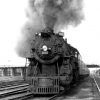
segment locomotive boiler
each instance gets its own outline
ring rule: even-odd
[[[29,63],[27,69],[26,74],[26,79],[29,84],[29,86],[28,90],[33,93],[36,94],[55,94],[60,92],[60,91],[68,88],[77,81],[78,81],[80,73],[80,67],[81,65],[79,64],[80,60],[80,55],[77,49],[73,47],[69,44],[67,43],[66,39],[63,38],[63,34],[64,33],[60,32],[56,34],[55,34],[52,29],[48,28],[46,28],[40,32],[35,34],[33,41],[31,53],[32,54],[31,56],[27,58]]]

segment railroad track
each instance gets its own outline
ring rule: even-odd
[[[55,100],[59,97],[63,95],[65,92],[66,91],[64,91],[60,92],[60,93],[53,96],[48,99],[49,100]]]
[[[86,78],[82,79],[83,80],[79,79],[81,80],[77,82],[68,89],[65,90],[56,95],[53,96],[46,100],[60,100],[60,96],[61,97],[64,95],[66,95],[66,99],[67,100],[70,100],[68,99],[69,97],[69,96],[65,94],[70,91],[72,91],[76,89],[76,87],[84,81],[88,79]],[[77,99],[70,99],[71,100],[79,100]],[[65,100],[65,99],[64,98],[64,100]],[[81,99],[80,98],[80,100],[81,100]]]
[[[96,86],[97,89],[100,95],[100,85],[99,87],[100,82],[99,85],[94,76],[94,75],[92,77]]]
[[[0,82],[0,88],[8,87],[15,86],[26,83],[24,80],[19,80],[21,81],[14,81],[4,82]]]
[[[2,93],[0,95],[0,100],[37,100],[37,97],[31,93],[27,91],[28,84],[24,85],[17,86],[10,88],[10,87],[4,90],[6,91]],[[65,89],[64,91],[63,91],[58,94],[54,95],[50,97],[46,97],[45,99],[40,98],[42,99],[39,99],[39,100],[43,99],[41,100],[56,100],[63,95],[66,91]],[[3,91],[3,90],[4,89],[0,90]],[[66,98],[67,100],[67,95]]]
[[[27,84],[20,84],[22,85],[12,86],[8,87],[0,88],[0,100],[8,100],[12,99],[13,100],[14,97],[15,99],[15,94],[17,99],[17,95],[21,96],[22,95],[19,95],[26,92],[27,94],[27,89],[29,85]],[[25,95],[25,94],[24,93],[24,95]]]
[[[27,91],[23,91],[22,93],[19,93],[8,96],[4,98],[1,98],[0,100],[29,100],[29,98],[35,96],[31,93],[27,93]]]
[[[11,94],[7,95],[3,94],[4,96],[0,98],[0,100],[34,100],[35,97],[34,94],[33,94],[29,92],[27,92],[27,89],[21,89],[20,87],[20,90],[15,90],[15,93],[13,89],[13,92]],[[64,95],[62,94],[66,91],[63,91],[58,94],[52,96],[48,98],[47,96],[45,99],[50,100],[55,100],[62,95]],[[31,98],[33,99],[30,99]]]
[[[95,94],[95,91],[97,91],[99,98],[100,96],[100,78],[96,79],[96,78],[93,74],[92,76],[92,80],[93,84],[92,82],[93,86],[97,87],[96,88],[96,90],[93,90]]]
[[[28,84],[20,84],[22,85],[18,85],[7,87],[0,88],[0,93],[1,95],[1,91],[5,91],[17,88],[24,87],[28,86]]]
[[[94,76],[93,75],[93,79],[99,92],[100,94],[100,89],[99,85],[100,83],[98,84]]]
[[[19,85],[7,87],[0,88],[0,100],[26,100],[32,97],[34,100],[34,95],[31,93],[27,91],[27,89],[29,85],[27,84],[21,84],[23,85]],[[53,96],[46,100],[54,100],[54,99],[62,94],[63,94],[64,91],[59,94]]]

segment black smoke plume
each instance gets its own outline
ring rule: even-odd
[[[57,32],[63,29],[64,28],[68,29],[68,25],[71,25],[76,26],[80,23],[83,18],[82,9],[82,0],[29,0],[29,9],[27,11],[27,15],[29,20],[28,21],[24,27],[22,33],[23,33],[22,36],[22,40],[17,44],[21,45],[17,47],[18,54],[23,57],[26,57],[31,56],[31,51],[30,53],[32,46],[32,42],[34,39],[34,35],[35,33],[40,31],[41,30],[46,27],[50,27],[51,28],[56,32]]]

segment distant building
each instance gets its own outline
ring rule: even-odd
[[[99,68],[100,66],[95,64],[91,64],[86,66],[89,68]]]
[[[24,79],[25,73],[25,71],[26,67],[24,66],[9,66],[5,65],[7,66],[3,65],[1,66],[0,67],[0,81],[4,80],[8,80],[12,79],[17,80]]]

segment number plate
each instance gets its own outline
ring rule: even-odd
[[[42,51],[42,54],[48,54],[48,51]]]
[[[53,86],[53,80],[49,79],[39,79],[39,86]]]

